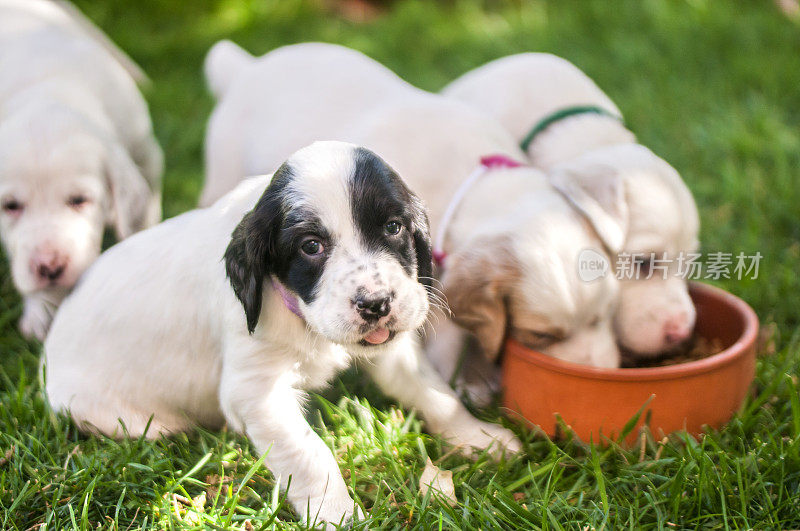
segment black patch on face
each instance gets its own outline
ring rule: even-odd
[[[321,277],[325,263],[333,246],[332,238],[315,213],[303,208],[299,208],[289,211],[283,222],[278,240],[279,257],[276,261],[275,275],[307,304],[311,303],[316,296],[319,278]],[[312,238],[320,242],[325,250],[318,255],[308,256],[299,248],[308,238]]]
[[[292,167],[285,163],[275,173],[269,185],[253,209],[245,215],[234,231],[224,256],[226,271],[235,294],[243,305],[250,334],[254,331],[261,311],[263,282],[267,277],[273,276],[303,299],[308,304],[313,300],[318,280],[322,272],[328,252],[315,256],[307,256],[299,249],[306,237],[312,235],[328,250],[332,245],[328,233],[314,214],[302,208],[286,209],[288,185],[295,177]]]
[[[354,151],[355,169],[350,186],[352,218],[368,249],[385,251],[396,257],[409,275],[417,275],[418,281],[427,287],[431,285],[432,265],[432,254],[428,218],[421,200],[411,191],[397,174],[381,159],[370,151],[363,148],[358,148]],[[401,222],[403,227],[398,235],[386,234],[385,225],[394,220]]]
[[[224,256],[226,271],[235,294],[242,304],[250,333],[254,331],[261,311],[263,282],[272,275],[309,305],[314,300],[325,263],[335,243],[315,212],[303,207],[292,207],[288,198],[289,184],[296,176],[291,166],[286,162],[275,173],[269,185],[252,210],[245,215],[234,231]],[[355,151],[355,170],[351,185],[352,216],[368,248],[384,250],[394,255],[410,275],[416,274],[423,285],[430,286],[432,270],[432,257],[427,215],[421,202],[386,163],[369,151],[358,147]],[[301,246],[309,237],[319,241],[325,249],[321,254],[310,256],[301,251]],[[385,232],[385,224],[393,219],[401,222],[404,228],[394,237]]]

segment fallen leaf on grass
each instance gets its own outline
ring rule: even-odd
[[[208,485],[206,488],[206,495],[207,499],[212,500],[216,499],[219,490],[225,485],[232,482],[232,478],[227,476],[220,478],[219,474],[212,474],[206,476],[205,481]]]
[[[426,464],[419,481],[419,493],[424,496],[431,489],[445,502],[454,507],[458,503],[456,498],[454,484],[452,478],[452,471],[447,470],[443,470],[434,465],[428,457]]]
[[[191,499],[191,506],[196,510],[202,512],[206,503],[207,497],[206,499],[206,494],[207,493],[203,492]]]

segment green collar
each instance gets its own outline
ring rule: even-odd
[[[537,135],[554,123],[572,116],[582,114],[596,114],[611,117],[623,122],[623,118],[601,107],[593,105],[586,105],[582,106],[573,106],[560,109],[553,112],[546,116],[534,125],[521,142],[520,146],[525,153],[534,139]]]

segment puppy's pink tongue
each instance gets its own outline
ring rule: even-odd
[[[364,336],[365,341],[371,344],[380,344],[386,341],[389,337],[390,333],[387,328],[379,328]]]

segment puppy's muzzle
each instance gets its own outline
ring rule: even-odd
[[[30,270],[36,278],[39,284],[44,285],[50,285],[58,283],[64,275],[68,265],[68,260],[66,256],[55,252],[36,252],[30,260],[29,266]]]
[[[354,301],[355,307],[362,319],[370,323],[376,322],[387,315],[391,312],[391,303],[393,299],[392,295],[389,291],[381,290],[368,295],[364,295],[357,297]]]

